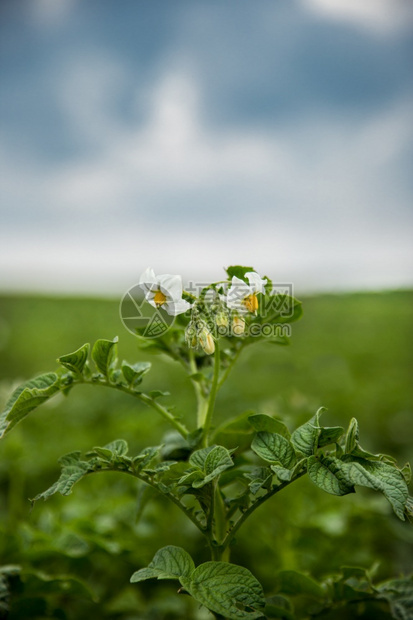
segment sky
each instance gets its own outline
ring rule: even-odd
[[[411,69],[413,34],[413,5],[408,0],[141,0],[1,0],[0,11],[0,290],[122,295],[149,265],[158,273],[181,274],[185,280],[205,282],[223,279],[223,268],[232,264],[250,265],[279,283],[292,282],[296,291],[382,290],[413,286],[413,174],[413,73]]]

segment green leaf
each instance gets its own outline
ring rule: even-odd
[[[214,446],[207,447],[197,450],[192,453],[189,459],[189,463],[194,466],[204,471],[205,462],[207,457],[209,453],[213,450]]]
[[[157,390],[153,390],[149,392],[149,396],[153,399],[151,400],[155,400],[160,397],[165,397],[170,395],[170,392],[166,391]]]
[[[160,446],[156,446],[152,447],[148,447],[142,450],[140,454],[132,458],[132,463],[136,471],[140,471],[144,468],[151,464],[151,463],[160,452],[161,448]]]
[[[400,471],[404,478],[407,485],[409,485],[411,481],[412,477],[412,473],[410,463],[407,462]]]
[[[286,570],[278,573],[277,578],[278,591],[290,595],[305,595],[317,599],[324,599],[325,595],[324,591],[320,584],[319,584],[311,578],[306,575],[293,570]]]
[[[231,620],[244,620],[262,618],[265,601],[261,584],[246,568],[224,562],[216,562],[212,561],[199,565],[189,578],[181,579],[181,583],[188,592],[200,603],[216,613]]]
[[[191,484],[195,488],[200,488],[219,476],[225,470],[233,466],[233,462],[229,452],[224,446],[215,446],[206,456],[203,469],[204,473],[204,478],[201,480],[196,480]]]
[[[258,432],[262,431],[272,433],[276,433],[284,437],[289,440],[291,435],[288,429],[285,424],[281,421],[268,415],[264,414],[256,414],[248,418],[249,422],[254,429],[254,430]]]
[[[121,366],[123,374],[127,382],[131,385],[137,385],[141,382],[144,375],[150,370],[151,366],[151,362],[139,362],[132,365],[125,361],[123,361]]]
[[[251,481],[249,485],[252,494],[254,495],[262,488],[270,489],[273,477],[273,474],[270,468],[266,467],[258,467],[249,472],[246,472],[242,475]]]
[[[267,599],[265,610],[265,618],[275,618],[285,620],[296,620],[296,617],[294,613],[294,609],[291,603],[288,599],[284,597],[279,595],[275,595]]]
[[[237,266],[231,266],[226,269],[229,279],[232,279],[234,276],[242,280],[246,281],[245,276],[246,273],[255,271],[253,267]]]
[[[74,352],[61,356],[56,361],[70,371],[76,374],[81,374],[87,361],[89,353],[90,345],[88,342]]]
[[[320,433],[318,439],[318,447],[323,447],[327,445],[332,443],[336,443],[343,434],[345,429],[339,426],[335,427],[321,427]]]
[[[358,444],[359,436],[359,428],[357,419],[352,418],[349,425],[346,435],[345,442],[345,453],[351,453]]]
[[[408,488],[405,480],[401,472],[394,466],[384,462],[376,461],[373,462],[362,459],[355,461],[337,461],[340,474],[348,484],[357,485],[371,488],[382,492],[391,505],[395,513],[401,520],[405,520],[404,514],[408,496]]]
[[[104,446],[105,449],[110,450],[113,455],[116,456],[123,456],[127,454],[128,450],[128,445],[126,441],[122,439],[117,439],[119,440],[115,440]]]
[[[291,442],[295,448],[307,456],[311,456],[316,451],[318,442],[318,437],[321,432],[316,420],[316,415],[312,419],[296,429],[291,436]]]
[[[7,402],[5,408],[0,417],[0,439],[8,432],[30,412],[46,401],[59,390],[58,375],[55,373],[47,373],[30,380],[17,388],[13,393]]]
[[[317,412],[309,421],[296,429],[291,436],[291,441],[295,448],[307,456],[310,456],[315,453],[318,445],[318,439],[320,434],[319,417],[324,409],[320,408]]]
[[[272,463],[280,463],[285,468],[289,469],[296,463],[296,457],[294,449],[287,439],[281,435],[275,433],[259,432],[254,438],[250,448],[262,459]]]
[[[320,455],[319,457],[313,456],[309,457],[308,462],[308,475],[315,485],[328,493],[341,496],[354,492],[354,486],[344,477],[340,468],[340,460]]]
[[[116,337],[112,340],[101,339],[96,341],[93,347],[91,355],[99,371],[107,377],[112,369],[116,362],[117,346],[118,338]]]
[[[133,574],[130,580],[133,584],[150,578],[165,579],[171,579],[190,578],[195,569],[194,563],[190,555],[183,549],[179,547],[170,545],[163,548],[157,551],[153,559],[147,568],[140,569]]]
[[[413,616],[413,576],[399,579],[393,579],[383,583],[376,588],[382,597],[387,600],[393,617],[397,620],[412,620]]]
[[[87,474],[89,470],[89,466],[87,462],[81,461],[73,459],[73,464],[63,466],[61,474],[58,480],[50,487],[45,491],[39,494],[32,500],[32,504],[42,498],[45,500],[57,492],[63,495],[68,495],[72,493],[73,486]],[[72,454],[66,456],[72,456],[79,453],[71,453]]]

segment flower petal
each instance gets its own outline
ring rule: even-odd
[[[168,297],[172,298],[172,300],[177,301],[182,298],[182,281],[181,276],[177,275],[164,274],[157,277],[160,287],[161,291]]]
[[[245,275],[247,278],[251,287],[255,293],[265,293],[265,289],[264,288],[267,283],[267,279],[263,279],[255,272],[247,272]]]
[[[183,299],[180,299],[176,301],[169,301],[162,305],[162,309],[165,309],[169,315],[176,316],[185,313],[190,307],[191,309],[191,304]]]
[[[139,285],[142,289],[146,291],[150,291],[157,287],[158,287],[157,279],[154,272],[152,268],[147,268],[141,275],[139,279]]]
[[[241,313],[246,313],[247,311],[244,304],[242,303],[244,299],[253,293],[253,289],[242,280],[234,276],[231,281],[231,285],[227,293],[226,301],[228,308],[236,310]]]

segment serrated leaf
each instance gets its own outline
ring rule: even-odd
[[[109,376],[110,371],[113,367],[116,361],[117,347],[118,338],[116,336],[112,341],[104,339],[97,340],[93,346],[91,356],[99,371],[107,377]]]
[[[59,363],[70,371],[76,374],[82,374],[83,370],[88,358],[90,346],[90,344],[86,343],[78,349],[72,353],[67,354],[62,356],[57,359],[58,364]]]
[[[308,457],[308,469],[307,469],[309,477],[316,486],[330,494],[342,496],[354,492],[354,486],[346,480],[340,468],[338,459],[327,457],[321,455],[318,457],[314,456]]]
[[[291,595],[304,595],[312,597],[316,599],[322,599],[326,597],[322,586],[306,575],[293,570],[286,570],[278,573],[277,578],[278,591]]]
[[[268,415],[264,414],[256,414],[248,418],[249,422],[256,432],[263,432],[276,433],[284,437],[289,440],[291,435],[286,425],[281,421]]]
[[[262,586],[254,576],[246,568],[228,563],[211,561],[198,566],[189,578],[181,579],[181,583],[188,592],[200,603],[216,613],[231,620],[251,620],[263,617],[263,609],[265,605],[265,601]]]
[[[151,366],[151,362],[139,362],[132,365],[125,361],[123,361],[121,367],[124,376],[127,382],[131,385],[136,385],[140,383],[144,375],[150,370]]]
[[[321,408],[309,421],[296,429],[291,436],[291,441],[295,448],[307,456],[310,456],[314,454],[317,448],[319,435],[320,433],[319,418],[324,408]]]
[[[179,547],[170,545],[163,548],[157,551],[153,559],[147,568],[140,569],[133,574],[130,580],[133,584],[150,578],[165,579],[171,579],[190,578],[195,569],[194,563],[190,555],[183,549]]]
[[[28,381],[17,388],[12,394],[6,404],[5,408],[0,417],[0,439],[8,432],[29,413],[47,400],[59,390],[59,381],[57,373],[46,373]]]
[[[358,459],[357,461],[336,461],[341,473],[345,478],[346,482],[356,485],[368,487],[382,492],[391,505],[395,513],[401,520],[406,520],[404,515],[408,494],[408,488],[405,480],[401,472],[394,466],[384,462]]]
[[[251,447],[254,452],[264,460],[273,463],[279,463],[285,468],[289,469],[296,463],[296,457],[294,449],[288,440],[284,437],[276,433],[260,432],[254,437]]]
[[[245,275],[246,273],[255,271],[253,267],[248,267],[242,266],[236,265],[238,266],[231,266],[226,269],[229,279],[232,279],[234,276],[245,281],[246,283]]]

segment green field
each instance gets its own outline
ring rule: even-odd
[[[176,596],[176,585],[169,582],[149,582],[143,587],[129,585],[130,573],[147,564],[161,545],[174,544],[184,546],[198,562],[210,559],[196,530],[188,527],[173,505],[115,474],[93,477],[78,485],[70,497],[53,496],[47,503],[39,502],[31,513],[29,500],[59,477],[58,457],[76,449],[84,451],[122,437],[128,441],[132,452],[157,442],[168,429],[162,419],[122,394],[81,386],[66,399],[60,395],[33,413],[0,443],[0,482],[1,516],[0,563],[21,565],[27,575],[24,583],[12,577],[12,619],[55,617],[73,619],[93,618],[146,619],[211,618],[207,612],[203,615],[189,597]],[[346,426],[353,415],[359,419],[363,448],[396,456],[400,465],[413,457],[413,291],[314,296],[303,299],[304,318],[292,326],[292,342],[287,348],[267,343],[248,348],[219,394],[216,417],[221,420],[248,410],[280,416],[292,429],[307,419],[321,406],[327,407],[326,423]],[[383,496],[364,490],[343,498],[325,495],[304,478],[292,488],[255,513],[238,538],[231,561],[249,567],[270,593],[277,569],[298,569],[319,577],[344,565],[376,566],[377,579],[413,572],[413,528],[397,520]],[[174,361],[138,349],[136,340],[120,323],[117,301],[3,295],[0,300],[0,401],[3,405],[14,387],[28,378],[55,368],[56,358],[98,338],[119,337],[119,356],[129,361],[150,360],[154,365],[145,383],[148,389],[167,390],[189,427],[194,428],[195,398],[189,381]],[[43,575],[65,576],[60,589]],[[165,510],[170,515],[165,526]]]

